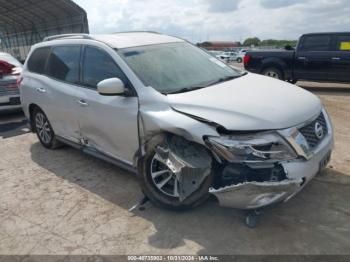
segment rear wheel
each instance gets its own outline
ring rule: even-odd
[[[281,80],[285,80],[283,79],[283,75],[282,71],[277,68],[273,67],[269,67],[271,68],[267,68],[262,71],[262,74],[266,76]]]
[[[45,114],[41,109],[37,108],[36,108],[33,113],[33,119],[36,133],[39,140],[43,146],[49,149],[53,149],[59,147],[61,144],[56,138],[55,134]]]

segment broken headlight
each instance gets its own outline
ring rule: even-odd
[[[296,158],[297,156],[295,152],[289,144],[278,134],[273,132],[257,133],[249,135],[226,135],[219,137],[211,137],[207,138],[206,142],[215,153],[222,158],[223,158],[230,162],[246,162],[267,161],[274,162],[272,161],[290,160]]]

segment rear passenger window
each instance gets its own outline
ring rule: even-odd
[[[79,70],[80,50],[80,46],[59,46],[57,47],[53,47],[48,61],[47,71],[47,75],[48,75],[59,80],[65,81],[71,83],[79,83]]]
[[[45,65],[50,51],[50,47],[42,47],[44,48],[39,48],[33,51],[33,52],[28,61],[28,70],[32,72],[40,74],[44,74],[45,72]]]
[[[301,51],[328,51],[330,50],[331,36],[327,35],[317,35],[313,36],[305,36],[301,47]]]
[[[101,81],[110,78],[119,78],[123,81],[126,86],[126,78],[122,72],[111,57],[105,52],[97,48],[87,46],[85,49],[83,67],[83,84],[88,87],[97,88],[97,84]]]
[[[350,34],[348,35],[343,35],[337,36],[337,49],[335,50],[340,51],[350,51]]]

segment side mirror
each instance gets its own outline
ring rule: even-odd
[[[102,95],[110,95],[108,96],[115,95],[121,95],[125,93],[125,86],[123,82],[118,78],[109,78],[111,79],[106,79],[102,81],[97,84],[97,91]]]

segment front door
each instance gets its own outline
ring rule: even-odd
[[[128,164],[132,164],[134,155],[139,146],[137,117],[138,111],[138,98],[135,96],[106,96],[100,95],[97,91],[97,84],[101,81],[110,78],[119,78],[123,81],[127,88],[131,88],[131,85],[121,70],[109,54],[100,48],[89,46],[85,46],[83,52],[82,75],[82,85],[85,86],[78,89],[77,102],[80,106],[79,111],[79,120],[81,135],[86,145],[107,155],[118,159]]]
[[[296,53],[294,74],[296,79],[307,80],[328,80],[329,75],[331,70],[331,51],[330,53],[332,39],[332,35],[305,35],[301,40],[300,44]]]

